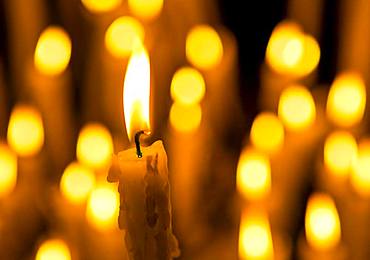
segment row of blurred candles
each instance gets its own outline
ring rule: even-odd
[[[271,176],[273,170],[269,160],[278,153],[284,145],[285,136],[293,133],[309,131],[317,119],[317,105],[308,87],[299,84],[293,84],[285,87],[279,98],[277,115],[271,112],[262,112],[255,118],[250,131],[250,144],[241,153],[237,173],[237,189],[246,204],[241,220],[239,239],[239,258],[244,259],[270,259],[277,256],[277,247],[273,243],[267,212],[262,201],[270,195],[272,183]],[[362,139],[358,145],[351,129],[362,121],[364,115],[366,102],[366,88],[360,75],[350,72],[342,72],[334,81],[329,92],[326,107],[327,117],[338,129],[327,136],[323,149],[323,160],[326,168],[334,178],[348,178],[355,191],[366,198],[370,193],[370,143]],[[60,192],[68,203],[86,208],[86,218],[91,225],[102,231],[115,228],[119,205],[119,198],[115,187],[105,183],[106,171],[110,164],[113,147],[112,136],[106,127],[98,123],[91,123],[84,126],[80,131],[76,147],[77,161],[69,164],[64,171],[60,181]],[[202,110],[200,104],[206,92],[206,84],[200,71],[210,69],[219,63],[223,54],[223,47],[219,34],[209,25],[198,25],[190,30],[186,39],[186,57],[194,67],[184,67],[177,70],[173,76],[171,86],[171,96],[174,101],[169,114],[169,120],[173,128],[182,133],[191,133],[197,130],[202,119]],[[44,143],[44,133],[42,115],[33,107],[26,105],[16,105],[11,114],[8,127],[8,144],[2,144],[0,148],[0,195],[3,199],[12,192],[17,182],[17,157],[31,157],[39,153]],[[275,73],[294,78],[303,78],[315,70],[320,58],[320,48],[315,39],[306,33],[294,22],[284,21],[277,26],[271,36],[266,52],[266,62]],[[310,197],[307,206],[305,224],[306,239],[310,247],[319,252],[336,248],[341,241],[341,228],[340,219],[334,201],[328,194],[316,193]],[[72,48],[69,36],[62,28],[52,26],[43,31],[36,46],[34,58],[34,65],[39,72],[48,76],[57,76],[65,70],[69,63]],[[114,57],[126,58],[130,55],[134,39],[144,40],[144,29],[140,22],[132,17],[125,16],[117,18],[107,29],[105,36],[105,46]],[[142,19],[154,19],[161,11],[163,1],[149,1],[152,5],[142,4],[146,1],[129,0],[130,11]],[[49,253],[64,255],[64,259],[70,258],[67,244],[60,239],[46,241],[41,245],[37,255],[38,259],[47,259]],[[82,0],[83,4],[92,12],[102,12],[120,5],[120,0],[103,1]]]

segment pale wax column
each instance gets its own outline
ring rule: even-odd
[[[271,156],[272,186],[272,194],[269,203],[269,210],[271,218],[271,225],[273,230],[277,229],[289,233],[297,229],[298,221],[292,213],[297,211],[301,206],[304,194],[302,194],[314,177],[316,154],[325,135],[328,131],[328,125],[325,118],[325,94],[323,89],[318,89],[312,94],[316,104],[316,118],[314,123],[309,127],[302,131],[286,133],[285,138],[284,145],[281,150]],[[291,194],[297,194],[294,196]]]
[[[28,1],[18,0],[13,1],[5,1],[5,11],[8,29],[9,43],[8,41],[10,60],[10,74],[14,88],[19,96],[24,96],[26,88],[28,87],[27,74],[27,64],[23,61],[32,60],[35,45],[39,34],[46,23],[46,19],[44,1],[42,0],[32,0]]]
[[[31,90],[31,95],[41,112],[45,126],[45,133],[46,145],[51,159],[58,172],[62,172],[64,166],[73,159],[73,153],[74,149],[73,144],[75,125],[72,108],[73,108],[72,99],[71,73],[68,69],[61,74],[53,76],[43,75],[32,66],[30,66],[27,76],[28,76],[28,84]]]
[[[119,226],[126,231],[125,236],[126,245],[131,259],[135,260],[154,259],[152,260],[172,259],[179,255],[179,251],[176,238],[172,233],[170,190],[167,165],[167,156],[163,146],[162,141],[157,141],[150,146],[142,148],[143,157],[139,159],[135,149],[130,149],[120,152],[117,157],[120,170],[119,174],[112,174],[112,170],[107,179],[111,181],[119,181],[119,190],[121,197],[121,206],[119,220]]]
[[[369,29],[370,25],[370,2],[367,0],[361,0],[355,1],[345,0],[340,3],[340,17],[338,26],[339,30],[339,40],[338,67],[340,71],[345,70],[352,70],[360,74],[364,78],[365,82],[369,81],[370,51],[369,44],[370,46],[370,33]]]

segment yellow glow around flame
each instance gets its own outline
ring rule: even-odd
[[[129,61],[124,82],[123,99],[124,115],[127,132],[129,139],[131,140],[137,131],[144,130],[150,130],[150,63],[148,53],[140,41],[136,41],[132,55]]]
[[[258,152],[251,149],[245,149],[240,156],[238,165],[237,170],[237,186],[239,193],[247,199],[252,200],[260,199],[265,197],[269,193],[271,186],[271,174],[270,163],[268,157],[263,154]]]
[[[355,191],[362,196],[366,197],[370,197],[370,140],[366,140],[365,142],[360,143],[359,148],[358,155],[354,162],[352,166],[351,179],[350,177],[351,183]]]
[[[172,126],[175,129],[180,132],[185,133],[191,133],[197,130],[199,127],[201,123],[202,115],[202,110],[199,104],[188,105],[184,105],[178,102],[176,102],[172,104],[170,111],[170,122]]]
[[[274,256],[272,238],[269,222],[267,216],[261,212],[253,212],[245,211],[242,216],[240,225],[239,238],[239,259],[246,260],[258,260],[256,259],[272,260]]]
[[[318,250],[326,250],[334,248],[339,242],[341,238],[341,229],[339,216],[334,202],[328,195],[320,193],[316,193],[310,197],[307,205],[305,219],[305,226],[306,238],[310,246]]]
[[[11,148],[20,156],[29,156],[37,154],[41,149],[43,145],[44,141],[44,132],[42,120],[41,116],[37,110],[32,107],[24,105],[17,105],[13,110],[10,117],[7,135],[8,143]]]
[[[285,89],[282,93],[280,97],[278,109],[279,119],[280,117],[284,124],[289,130],[297,131],[302,130],[312,125],[316,117],[316,113],[315,104],[312,96],[310,92],[303,86],[298,85],[294,85]]]
[[[39,248],[36,255],[36,260],[70,260],[71,258],[71,254],[69,249],[67,245],[63,240],[57,239],[51,239],[44,242],[43,243]]]
[[[101,185],[92,191],[89,199],[87,209],[86,216],[89,223],[96,228],[103,231],[111,229],[115,227],[118,216],[119,210],[119,195],[115,186],[106,184],[105,185]]]
[[[63,28],[55,26],[50,26],[42,32],[38,41],[36,47],[34,55],[34,63],[36,68],[42,73],[48,75],[56,75],[62,73],[66,68],[70,60],[71,54],[71,41],[68,35]]]
[[[330,119],[336,124],[343,127],[349,127],[354,125],[358,123],[362,120],[364,114],[366,103],[366,89],[363,81],[361,77],[354,73],[347,73],[339,74],[335,80],[330,90],[327,102],[327,114]]]
[[[16,184],[17,178],[17,159],[16,154],[12,151],[11,151],[7,145],[0,143],[0,198],[5,196],[12,192]]]
[[[357,155],[357,144],[355,138],[348,132],[342,131],[338,131],[329,135],[325,141],[324,148],[324,159],[325,165],[330,171],[330,172],[339,177],[343,177],[347,176],[350,172],[351,166],[355,159]]]
[[[64,172],[60,182],[60,186],[61,192],[66,199],[70,202],[74,204],[80,204],[85,202],[92,189],[94,188],[95,182],[95,176],[93,171],[86,167],[76,162],[74,162],[67,166]]]

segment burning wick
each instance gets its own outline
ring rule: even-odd
[[[142,153],[140,145],[140,136],[143,134],[147,136],[148,136],[152,133],[149,131],[142,130],[138,132],[135,135],[135,139],[136,151],[138,158],[142,158]]]

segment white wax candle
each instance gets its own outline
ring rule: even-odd
[[[138,260],[152,259],[153,260],[162,260],[171,259],[179,255],[179,251],[177,241],[172,232],[170,192],[167,163],[167,156],[162,141],[156,141],[151,145],[142,149],[143,158],[138,158],[135,148],[126,150],[119,153],[116,162],[119,166],[119,173],[111,171],[108,177],[108,181],[119,181],[119,190],[121,198],[121,203],[119,219],[119,226],[126,231],[125,236],[126,245],[131,259]]]

